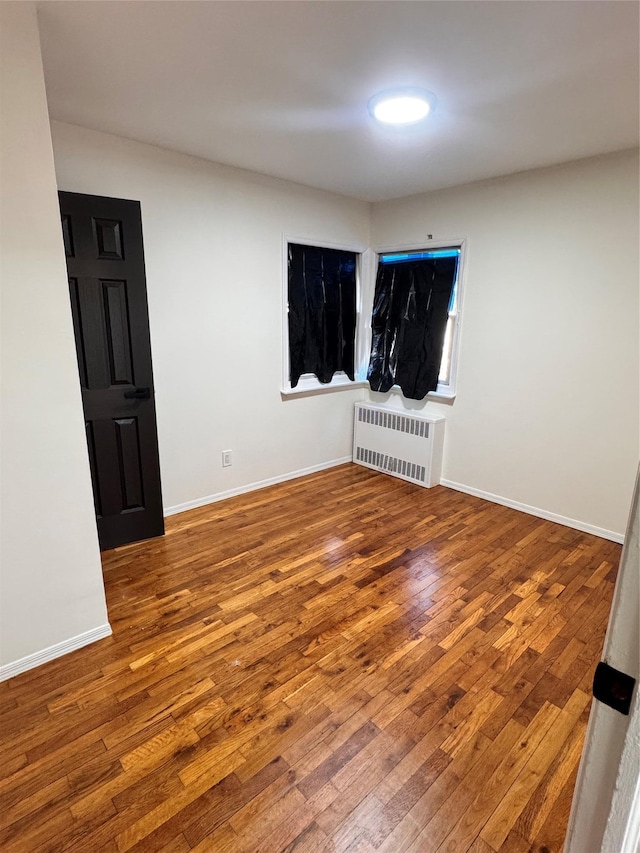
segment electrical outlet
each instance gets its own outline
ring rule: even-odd
[[[230,467],[232,464],[232,450],[222,451],[222,467]]]

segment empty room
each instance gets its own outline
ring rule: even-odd
[[[638,467],[640,451],[639,157],[639,4],[631,1],[184,0],[1,0],[2,562],[0,568],[0,848],[11,853],[186,853],[638,853],[640,838]]]

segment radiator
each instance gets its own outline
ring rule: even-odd
[[[353,462],[380,471],[426,487],[431,487],[440,483],[444,435],[445,418],[410,414],[369,404],[355,403]]]

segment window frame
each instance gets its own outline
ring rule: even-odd
[[[368,357],[366,350],[366,337],[364,325],[363,299],[364,285],[367,274],[367,246],[360,244],[344,244],[326,240],[283,234],[282,247],[282,322],[281,330],[282,354],[281,396],[285,397],[306,396],[333,391],[355,389],[367,387],[366,372]],[[336,372],[330,383],[321,383],[314,374],[302,374],[295,388],[291,388],[290,377],[288,302],[288,254],[289,244],[296,244],[325,249],[351,252],[356,255],[356,313],[354,359],[354,382],[342,371]]]
[[[375,260],[373,273],[374,279],[374,288],[380,256],[398,253],[427,252],[445,249],[460,249],[458,263],[456,285],[456,312],[453,326],[449,378],[449,383],[438,382],[437,388],[426,395],[425,400],[443,401],[451,403],[455,400],[457,392],[457,377],[462,321],[467,247],[465,238],[453,238],[446,240],[435,240],[428,238],[423,241],[404,244],[391,244],[374,248]],[[388,393],[396,393],[402,395],[402,389],[395,384]]]

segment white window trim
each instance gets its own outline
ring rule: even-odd
[[[335,391],[369,387],[366,378],[366,368],[368,360],[363,308],[363,295],[369,275],[367,246],[360,244],[343,244],[319,238],[300,237],[283,233],[282,252],[282,332],[282,375],[281,396],[286,397],[306,396]],[[330,383],[321,383],[314,374],[302,374],[295,388],[291,387],[290,378],[289,349],[288,298],[288,247],[290,243],[351,252],[355,253],[357,258],[356,279],[356,334],[354,354],[354,373],[355,381],[351,381],[343,371],[335,373]]]
[[[456,397],[456,386],[461,333],[461,324],[463,312],[464,288],[467,246],[465,238],[453,238],[446,240],[435,240],[428,238],[423,241],[406,244],[393,244],[375,248],[375,269],[377,273],[378,259],[380,255],[401,252],[413,252],[422,250],[426,251],[449,248],[460,248],[457,277],[457,313],[453,329],[450,374],[450,380],[448,384],[439,383],[436,389],[426,395],[426,400],[453,402]],[[388,392],[402,395],[402,389],[395,384]]]

